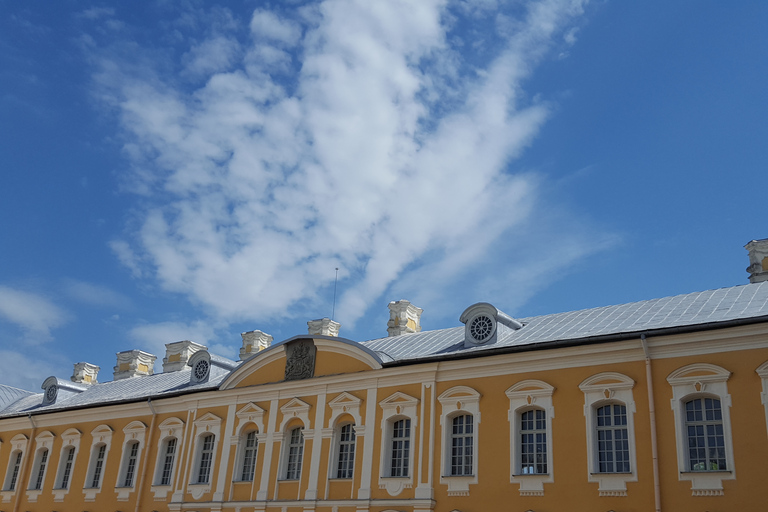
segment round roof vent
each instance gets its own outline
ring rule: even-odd
[[[187,363],[191,368],[191,374],[190,381],[193,383],[201,383],[206,381],[209,379],[211,368],[211,357],[207,350],[199,350],[190,357]]]
[[[58,392],[58,386],[55,384],[50,384],[45,390],[45,401],[47,404],[51,404],[55,402]]]
[[[472,318],[468,324],[469,330],[469,334],[476,343],[481,344],[485,343],[490,340],[494,333],[496,328],[496,322],[491,316],[481,313]]]
[[[202,359],[197,361],[193,369],[194,379],[198,382],[202,382],[207,378],[210,371],[210,363],[206,359]]]

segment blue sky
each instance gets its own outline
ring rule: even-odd
[[[47,3],[0,2],[0,355],[6,362],[2,383],[37,390],[48,374],[68,378],[76,361],[101,365],[100,381],[110,380],[116,351],[139,348],[163,357],[163,344],[189,338],[236,359],[242,331],[260,329],[280,340],[306,332],[306,321],[331,315],[335,269],[340,268],[335,312],[343,336],[357,341],[386,336],[387,302],[405,297],[424,309],[423,328],[454,327],[466,306],[487,300],[515,318],[606,305],[747,283],[745,242],[768,235],[763,207],[767,181],[768,4],[763,2],[475,1],[264,3],[152,2],[90,3],[65,0]]]

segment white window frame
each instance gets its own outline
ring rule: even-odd
[[[510,483],[519,485],[520,496],[544,496],[544,483],[554,483],[554,454],[552,446],[552,420],[555,415],[552,397],[555,388],[549,384],[540,380],[527,379],[519,382],[507,389],[505,393],[511,403],[508,413],[508,420],[510,424]],[[521,414],[532,409],[544,410],[546,418],[547,474],[523,474],[521,469],[522,463],[520,438],[521,438]]]
[[[19,483],[21,475],[21,470],[23,466],[27,451],[28,438],[23,434],[17,434],[10,440],[10,454],[0,497],[4,503],[8,503],[19,488]],[[18,460],[18,468],[13,489],[9,489],[13,476],[14,468],[16,464],[16,460]],[[21,459],[17,456],[21,453]],[[16,458],[13,457],[16,453]]]
[[[188,492],[192,495],[194,499],[200,499],[205,493],[210,492],[217,467],[217,452],[221,437],[221,418],[211,413],[207,413],[194,422],[195,433],[194,452],[194,463],[189,477]],[[200,474],[201,464],[204,447],[204,437],[209,434],[214,435],[211,456],[211,464],[208,475],[207,482],[200,482]]]
[[[235,467],[235,472],[233,481],[238,482],[251,482],[255,481],[259,449],[259,430],[255,424],[250,424],[243,429],[239,437],[237,463]],[[250,463],[251,468],[246,468],[247,457],[249,449],[253,451],[252,459]],[[246,470],[253,474],[250,479],[242,477]],[[254,444],[251,448],[248,445],[248,437],[252,435]]]
[[[35,437],[35,453],[27,487],[27,498],[29,502],[36,502],[38,497],[43,491],[45,485],[45,481],[51,461],[53,443],[55,436],[49,431],[43,431]],[[36,487],[39,479],[40,486]]]
[[[60,453],[59,462],[53,490],[54,502],[62,502],[72,485],[72,480],[75,474],[75,466],[79,450],[82,433],[73,427],[61,434],[62,440],[62,445]],[[63,485],[63,481],[65,474],[68,461],[68,454],[70,449],[74,449],[73,456],[70,466],[67,485]]]
[[[599,496],[615,497],[620,496],[627,496],[626,482],[637,482],[637,467],[634,422],[634,414],[636,410],[633,394],[634,380],[627,376],[616,372],[603,372],[585,379],[579,386],[585,396],[584,414],[586,419],[587,451],[588,461],[588,481],[598,483],[598,490]],[[629,445],[630,472],[624,473],[599,473],[598,459],[597,424],[596,412],[598,408],[609,404],[620,404],[626,406],[627,418],[627,429]]]
[[[113,429],[107,425],[103,424],[98,426],[91,431],[92,441],[89,459],[89,463],[84,484],[85,501],[95,501],[96,495],[100,492],[103,485],[106,468],[113,435]],[[99,449],[103,445],[105,446],[104,457],[102,463],[98,487],[91,487],[96,468]]]
[[[352,428],[355,438],[354,457],[352,461],[353,469],[353,480],[355,470],[358,466],[358,451],[359,438],[364,436],[365,428],[362,424],[362,417],[360,413],[360,408],[363,400],[347,392],[342,392],[327,403],[332,411],[328,424],[331,426],[322,430],[322,437],[331,440],[331,455],[328,461],[328,479],[338,479],[338,464],[341,445],[340,441],[341,429],[345,424],[352,424]],[[350,480],[346,478],[342,480]]]
[[[760,395],[761,401],[763,405],[767,432],[768,432],[768,361],[766,361],[757,368],[756,372],[761,379],[762,385],[762,391]]]
[[[121,454],[121,459],[119,467],[118,476],[115,485],[115,489],[118,501],[127,501],[131,493],[135,488],[142,455],[144,450],[144,444],[147,426],[139,421],[133,421],[123,428],[124,437]],[[137,452],[134,469],[134,473],[132,485],[125,487],[125,481],[130,460],[130,449],[133,444],[138,444]]]
[[[441,406],[440,420],[441,432],[441,463],[440,484],[448,487],[448,496],[469,496],[471,485],[477,484],[478,480],[479,426],[481,419],[479,404],[481,394],[472,388],[465,386],[454,386],[440,394],[437,399]],[[473,442],[472,459],[472,473],[468,475],[451,475],[452,447],[452,425],[454,417],[472,415],[472,438]]]
[[[182,440],[184,437],[184,430],[185,424],[181,419],[174,417],[170,417],[165,420],[159,425],[160,435],[158,439],[157,450],[157,457],[151,489],[156,500],[165,499],[172,488],[176,479],[176,474],[180,457],[182,452]],[[161,484],[162,481],[165,464],[168,443],[170,439],[176,439],[175,449],[168,482],[167,484]]]
[[[282,433],[281,440],[281,454],[279,463],[278,482],[301,482],[307,462],[306,441],[313,438],[314,432],[311,428],[309,413],[311,406],[307,403],[297,398],[293,398],[280,408],[282,420],[278,431]],[[302,427],[302,457],[301,470],[298,479],[287,479],[288,463],[290,437],[292,429]]]
[[[380,460],[379,483],[380,489],[386,489],[390,496],[398,496],[405,488],[412,488],[414,475],[417,470],[415,466],[416,434],[418,423],[417,408],[419,403],[418,399],[401,392],[396,392],[380,402],[379,405],[383,411],[381,424],[382,438]],[[394,423],[402,418],[411,420],[408,467],[408,477],[391,477],[391,459],[393,428]]]
[[[284,445],[283,456],[283,469],[281,473],[281,479],[284,481],[293,481],[300,482],[304,465],[305,442],[304,433],[305,426],[291,423],[291,426],[285,430],[283,441]],[[295,448],[298,450],[296,454],[296,465],[295,474],[289,474],[292,470],[290,466],[291,460],[291,451]],[[298,441],[294,441],[294,437],[298,437]]]
[[[264,409],[253,403],[254,402],[250,402],[236,412],[237,419],[236,435],[232,437],[231,443],[236,446],[236,456],[234,469],[232,477],[233,482],[237,483],[244,482],[252,483],[256,480],[259,468],[258,463],[259,450],[264,446],[266,439],[264,432]],[[242,473],[244,468],[244,464],[246,436],[255,430],[256,450],[254,464],[254,475],[253,480],[242,480]]]
[[[343,421],[338,423],[335,429],[333,448],[331,452],[332,456],[331,479],[351,480],[354,478],[355,464],[355,458],[357,455],[357,441],[356,424],[352,421]],[[340,476],[339,463],[341,462],[342,450],[344,446],[351,446],[350,453],[348,454],[349,464],[347,471],[351,471],[351,476]],[[350,436],[351,440],[342,440],[342,431],[345,427],[349,427]]]
[[[719,496],[724,494],[722,481],[736,479],[730,416],[731,398],[726,385],[731,372],[719,366],[706,363],[694,363],[675,370],[666,378],[673,390],[671,405],[674,415],[679,477],[679,481],[691,481],[692,496]],[[720,399],[727,470],[707,471],[690,471],[688,455],[685,403],[696,398],[709,398]]]

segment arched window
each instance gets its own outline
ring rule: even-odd
[[[68,489],[71,476],[74,459],[76,448],[75,446],[70,446],[65,450],[64,455],[64,464],[62,468],[62,475],[58,487],[61,489]]]
[[[161,458],[158,485],[165,486],[170,485],[173,472],[176,451],[178,440],[174,437],[170,437],[163,442],[161,453]]]
[[[685,402],[685,422],[690,471],[723,471],[727,470],[725,442],[721,404],[719,399],[706,397],[698,398]]]
[[[126,445],[126,457],[124,461],[124,475],[122,483],[123,487],[133,487],[134,479],[139,448],[139,441],[133,441]]]
[[[242,459],[240,475],[240,481],[252,481],[254,478],[258,444],[256,430],[252,430],[245,433],[241,438],[242,446]]]
[[[407,418],[394,421],[392,427],[392,436],[390,466],[390,476],[395,477],[405,477],[409,476],[410,444],[410,440],[411,420]]]
[[[9,468],[7,474],[7,480],[3,490],[14,491],[16,487],[22,459],[23,453],[22,451],[17,451],[11,454]]]
[[[547,431],[546,412],[542,409],[530,409],[520,414],[519,440],[520,466],[518,474],[548,474],[547,446]]]
[[[303,434],[303,427],[295,427],[289,431],[288,438],[285,480],[298,480],[300,479],[303,456],[304,441]]]
[[[106,456],[106,451],[107,447],[106,444],[101,444],[95,447],[92,463],[92,468],[93,468],[89,484],[90,488],[99,488],[101,484],[102,473]]]
[[[347,423],[342,425],[337,429],[338,441],[338,452],[336,474],[336,478],[345,479],[353,478],[355,449],[355,432],[353,423]]]
[[[474,440],[473,417],[470,413],[456,416],[452,418],[451,449],[451,463],[450,472],[451,476],[465,476],[473,474],[473,460]]]
[[[627,421],[627,413],[625,404],[609,404],[596,408],[596,417],[597,453],[597,468],[599,473],[630,473],[629,444]]]
[[[35,470],[32,476],[33,480],[30,485],[30,489],[37,490],[41,490],[42,488],[46,467],[47,466],[49,450],[47,449],[41,449],[36,458]]]
[[[200,441],[200,446],[198,470],[196,484],[208,484],[210,480],[210,476],[213,459],[214,443],[216,437],[212,434],[204,434]]]

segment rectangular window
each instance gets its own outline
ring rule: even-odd
[[[472,475],[473,469],[472,465],[473,457],[473,416],[469,414],[454,417],[452,421],[451,450],[451,476],[461,476]]]
[[[165,451],[160,483],[160,485],[170,485],[176,448],[177,440],[176,438],[170,438],[165,445]]]
[[[91,485],[92,488],[96,488],[100,487],[100,482],[106,451],[106,445],[101,444],[98,448]]]
[[[243,461],[241,475],[241,481],[251,481],[254,479],[257,451],[257,446],[256,431],[249,431],[245,437],[243,451]]]
[[[547,448],[546,415],[545,411],[541,409],[534,409],[522,413],[520,417],[521,422],[520,431],[520,446],[521,474],[548,474],[547,459]]]
[[[205,484],[209,483],[213,454],[213,448],[215,436],[212,434],[203,435],[202,446],[200,456],[200,462],[197,483],[200,484]]]
[[[16,457],[14,462],[8,487],[8,491],[14,491],[16,486],[17,481],[22,457],[22,452],[17,452]]]
[[[622,404],[612,404],[597,408],[598,472],[603,473],[630,473],[629,445],[626,406]]]
[[[390,472],[390,476],[395,477],[407,477],[409,473],[410,435],[411,419],[401,419],[393,423],[392,438],[392,448]]]
[[[33,489],[38,490],[42,489],[43,480],[47,463],[48,454],[48,450],[44,449],[41,454],[40,459],[37,470],[37,477]]]
[[[352,479],[353,477],[355,446],[355,433],[353,424],[344,424],[339,431],[339,446],[336,478]]]
[[[126,462],[126,468],[124,482],[124,487],[132,487],[134,478],[136,464],[137,460],[139,444],[138,442],[134,442],[130,445],[130,449],[127,461]]]
[[[698,398],[685,403],[686,425],[688,444],[690,471],[726,471],[725,441],[723,430],[722,414],[720,400],[712,398]]]
[[[75,447],[70,447],[67,451],[66,456],[65,463],[62,476],[60,488],[63,489],[67,489],[69,485],[69,481],[71,474],[75,451]]]
[[[298,427],[291,430],[289,439],[287,464],[286,471],[286,480],[297,480],[300,478],[303,455],[303,427]]]

